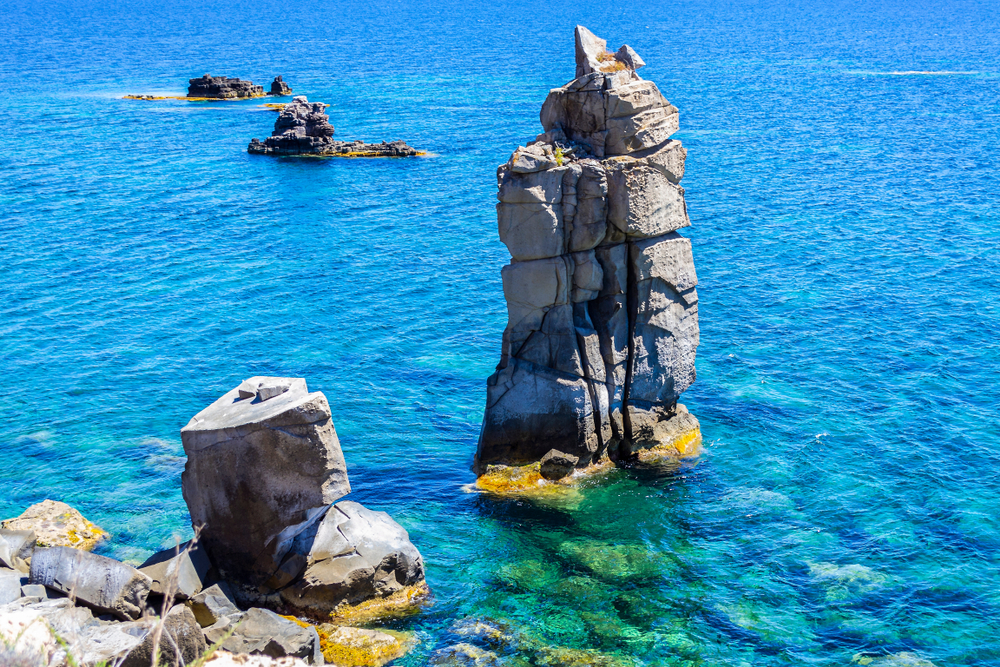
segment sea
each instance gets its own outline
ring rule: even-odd
[[[386,627],[412,632],[419,643],[397,666],[425,665],[449,645],[481,641],[462,633],[480,621],[504,629],[495,664],[518,666],[1000,666],[1000,3],[982,0],[677,0],[673,2],[235,0],[3,0],[0,17],[0,519],[47,498],[67,502],[112,535],[98,552],[133,563],[192,535],[179,479],[185,463],[179,430],[202,408],[253,374],[301,377],[328,397],[354,490],[348,498],[393,515],[423,554],[433,603]],[[498,361],[506,313],[499,272],[510,257],[497,234],[495,169],[542,130],[537,115],[548,90],[573,79],[575,25],[635,49],[648,64],[639,72],[679,108],[688,161],[684,180],[699,284],[701,337],[696,382],[681,399],[702,424],[703,453],[682,463],[624,468],[550,501],[492,497],[467,490],[490,375]],[[431,155],[412,159],[318,159],[248,155],[247,143],[270,134],[276,115],[258,100],[219,103],[123,100],[125,94],[185,95],[187,80],[208,73],[268,83],[280,73],[297,94],[325,103],[339,139],[404,140]]]

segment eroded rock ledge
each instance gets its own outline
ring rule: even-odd
[[[576,79],[550,92],[539,115],[545,132],[498,169],[498,229],[513,261],[501,271],[509,317],[497,371],[487,380],[487,403],[475,464],[483,488],[502,489],[495,476],[510,476],[496,466],[534,466],[538,471],[527,477],[529,486],[542,477],[552,479],[653,453],[686,456],[696,452],[700,439],[699,423],[677,400],[695,378],[695,352],[698,344],[697,283],[690,242],[677,231],[690,225],[682,186],[686,150],[670,136],[678,129],[678,113],[652,82],[642,80],[635,71],[645,63],[628,45],[610,53],[605,42],[580,25],[576,29]]]
[[[292,102],[282,107],[271,136],[262,142],[255,138],[249,143],[248,153],[278,155],[307,155],[353,157],[409,157],[425,154],[400,141],[370,144],[359,141],[341,141],[333,138],[334,128],[325,112],[326,104],[317,102],[309,102],[305,96],[296,96]]]

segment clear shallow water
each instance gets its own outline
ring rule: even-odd
[[[915,653],[939,665],[1000,665],[1000,410],[1000,312],[998,7],[987,2],[731,3],[701,0],[668,4],[496,3],[5,3],[0,12],[0,208],[0,415],[0,517],[47,497],[68,501],[114,534],[106,554],[137,560],[187,534],[179,430],[193,414],[247,375],[301,375],[329,397],[357,499],[399,519],[424,554],[436,604],[401,627],[417,631],[423,643],[402,663],[421,665],[432,650],[459,641],[447,628],[468,615],[508,619],[545,644],[596,650],[644,665],[845,665],[857,654]],[[707,449],[697,464],[678,469],[616,471],[612,480],[559,505],[501,501],[466,493],[488,376],[497,360],[505,313],[498,272],[509,256],[495,234],[495,166],[539,131],[537,113],[547,90],[572,78],[572,25],[633,46],[650,64],[643,71],[682,112],[682,139],[689,150],[686,187],[700,282],[702,339],[697,382],[684,401],[701,420]],[[187,79],[207,72],[267,82],[280,72],[298,93],[327,103],[339,136],[372,140],[401,138],[438,156],[405,162],[273,159],[245,154],[247,141],[268,134],[275,116],[255,103],[122,102],[123,93],[184,92]]]

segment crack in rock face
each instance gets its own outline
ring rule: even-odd
[[[646,63],[629,45],[609,52],[607,43],[582,26],[576,26],[576,79],[549,92],[539,115],[545,132],[513,154],[498,170],[498,230],[513,259],[501,272],[509,316],[497,371],[487,380],[487,403],[475,464],[480,476],[490,464],[525,465],[545,460],[550,475],[565,474],[568,460],[578,469],[609,459],[624,459],[697,433],[697,421],[677,400],[695,378],[694,361],[699,339],[697,281],[690,241],[677,232],[690,225],[682,186],[686,149],[670,136],[679,129],[678,110],[665,99],[653,82],[642,80],[635,71]]]

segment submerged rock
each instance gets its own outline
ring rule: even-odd
[[[92,550],[99,542],[107,537],[107,533],[83,517],[81,513],[65,503],[47,499],[26,509],[20,516],[0,522],[0,529],[7,531],[27,531],[35,533],[37,545],[41,547],[65,546],[88,551]]]
[[[305,379],[254,377],[229,392],[194,417],[180,432],[188,459],[182,478],[182,490],[194,524],[204,526],[200,540],[227,581],[254,589],[272,577],[298,533],[323,518],[330,504],[350,491],[346,467],[325,395],[308,391]]]
[[[199,78],[190,79],[187,97],[194,98],[239,99],[261,97],[265,95],[263,87],[255,84],[251,81],[245,81],[238,78],[228,78],[224,76],[211,77],[208,73]]]
[[[499,667],[501,663],[497,654],[468,643],[460,643],[455,645],[435,651],[430,657],[430,664],[439,667]]]
[[[669,136],[678,129],[677,113],[652,82],[643,81],[634,71],[645,63],[629,46],[609,53],[605,43],[580,25],[576,31],[577,79],[550,92],[539,115],[545,132],[530,146],[519,148],[498,171],[498,230],[513,259],[501,272],[508,317],[497,371],[487,380],[487,404],[476,457],[476,471],[484,489],[494,487],[501,466],[530,466],[548,457],[541,475],[551,480],[567,475],[568,462],[581,469],[608,461],[659,456],[681,457],[696,454],[701,435],[697,421],[676,400],[693,381],[698,334],[696,278],[690,242],[676,232],[690,224],[680,180],[684,171],[685,149]]]
[[[376,144],[368,144],[361,141],[341,141],[333,139],[334,129],[324,111],[328,105],[316,102],[309,102],[305,96],[298,96],[282,108],[271,136],[262,142],[254,138],[248,146],[248,152],[256,154],[289,155],[322,155],[352,157],[409,157],[423,154],[401,141]]]
[[[278,75],[271,84],[269,94],[273,96],[287,96],[292,94],[292,88],[285,83],[282,76]]]

